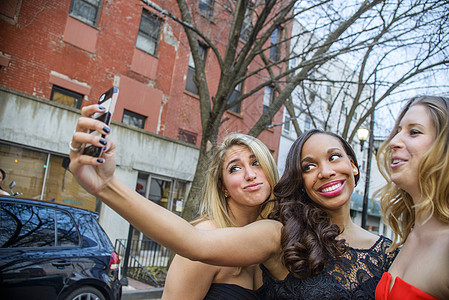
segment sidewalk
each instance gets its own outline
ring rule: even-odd
[[[132,300],[161,299],[163,289],[162,287],[158,288],[146,284],[138,281],[131,278],[127,278],[128,280],[128,286],[123,286],[122,291],[122,300]]]

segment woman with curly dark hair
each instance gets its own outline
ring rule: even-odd
[[[284,225],[281,238],[281,246],[283,250],[283,261],[290,273],[284,280],[280,281],[272,277],[266,268],[262,267],[264,274],[264,284],[262,288],[266,299],[373,299],[376,286],[384,271],[388,269],[397,253],[386,254],[386,249],[391,246],[391,241],[383,236],[379,237],[354,224],[350,216],[350,197],[359,178],[358,164],[353,150],[345,140],[336,134],[319,130],[311,130],[299,137],[292,146],[287,157],[284,174],[274,189],[274,193],[279,203],[274,215]]]
[[[316,130],[306,133],[297,140],[290,151],[286,172],[280,185],[274,188],[279,199],[277,219],[263,219],[242,227],[232,227],[204,230],[194,227],[185,220],[140,195],[114,175],[116,144],[109,139],[101,158],[90,157],[76,150],[88,143],[100,146],[100,142],[92,137],[89,130],[96,130],[106,135],[110,133],[102,129],[104,124],[91,118],[93,114],[101,110],[96,104],[83,108],[72,142],[70,170],[85,189],[103,201],[147,236],[186,258],[218,266],[244,267],[260,263],[263,270],[263,285],[258,291],[261,299],[374,299],[375,287],[383,272],[388,270],[396,252],[387,254],[383,251],[392,243],[383,237],[379,238],[355,225],[350,218],[350,198],[358,178],[359,172],[355,156],[350,146],[337,135]],[[244,194],[262,189],[266,185],[262,181],[252,182],[243,182],[239,188]],[[223,172],[234,173],[232,161],[223,168]],[[245,299],[232,298],[222,295],[222,299]]]

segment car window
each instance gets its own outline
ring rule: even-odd
[[[79,246],[79,236],[77,228],[69,214],[60,210],[51,208],[24,204],[6,203],[1,203],[0,210],[0,228],[3,228],[0,232],[0,248],[6,248],[29,247],[36,247]]]

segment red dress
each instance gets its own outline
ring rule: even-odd
[[[422,291],[408,283],[397,277],[393,286],[390,291],[390,284],[392,277],[390,273],[386,272],[383,275],[376,288],[375,295],[375,300],[400,300],[404,299],[417,300],[438,300],[438,299]]]

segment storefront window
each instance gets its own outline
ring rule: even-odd
[[[19,193],[26,198],[38,199],[88,209],[92,211],[96,211],[96,198],[85,191],[77,182],[68,169],[69,159],[66,157],[59,156],[52,154],[35,151],[12,145],[0,144],[0,166],[6,173],[6,178],[3,189],[11,193],[8,186],[12,181],[16,182],[13,191]]]

